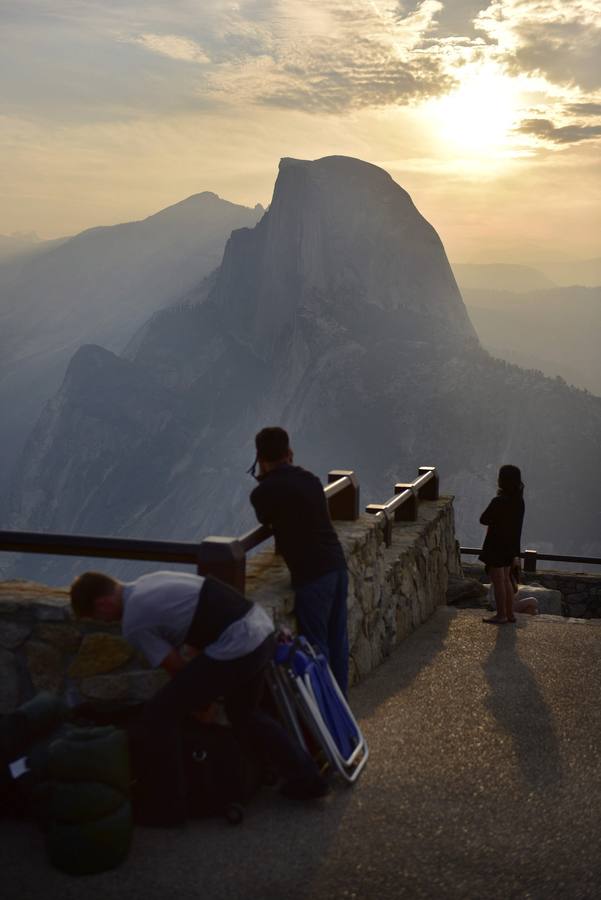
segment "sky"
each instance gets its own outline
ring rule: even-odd
[[[313,159],[332,154],[352,155],[383,167],[410,193],[417,206],[438,231],[453,262],[535,262],[539,260],[601,256],[601,0],[237,0],[0,0],[0,234],[35,231],[45,239],[75,233],[87,227],[142,218],[204,189],[243,205],[269,204],[280,157]]]

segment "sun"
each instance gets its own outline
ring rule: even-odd
[[[522,88],[518,81],[504,74],[497,66],[489,64],[472,64],[464,67],[459,73],[460,86],[446,96],[429,102],[427,112],[432,127],[440,139],[449,145],[449,149],[475,155],[504,155],[511,144],[512,132],[518,120],[521,103]]]

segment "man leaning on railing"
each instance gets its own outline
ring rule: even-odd
[[[292,585],[295,591],[295,610],[299,631],[325,654],[342,691],[346,696],[348,685],[348,653],[347,608],[348,575],[344,554],[331,520],[322,484],[314,474],[294,464],[287,431],[277,426],[261,429],[255,439],[257,455],[252,471],[259,465],[258,485],[249,497],[260,523],[272,527],[278,549],[282,554],[291,574]]]

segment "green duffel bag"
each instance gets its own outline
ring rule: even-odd
[[[66,718],[68,711],[66,704],[60,696],[43,690],[33,698],[20,706],[16,712],[26,720],[27,738],[30,743],[57,729]]]
[[[55,866],[70,874],[93,874],[119,865],[126,857],[130,846],[133,829],[131,806],[129,800],[129,759],[126,733],[111,727],[82,727],[70,726],[48,746],[47,764],[49,812],[46,838],[49,857]]]
[[[48,830],[46,841],[49,857],[53,865],[65,872],[74,875],[86,875],[98,873],[115,867],[124,861],[129,851],[133,830],[131,807],[129,801],[124,801],[117,811],[93,821],[70,823],[52,821]]]
[[[40,692],[34,698],[23,704],[11,714],[0,715],[0,816],[5,815],[12,818],[32,817],[41,822],[44,818],[44,800],[35,794],[40,777],[44,777],[43,747],[47,746],[60,729],[68,711],[62,699],[58,696],[49,692]],[[10,764],[26,756],[29,771],[15,779]]]
[[[97,782],[54,782],[49,798],[49,817],[50,821],[66,824],[74,824],[98,819],[115,812],[130,798],[123,792],[111,786]]]
[[[54,694],[47,692],[40,692],[37,696],[22,705],[12,713],[0,716],[0,765],[5,765],[21,756],[28,754],[32,745],[57,729],[65,719],[67,712],[66,707],[61,698]]]
[[[109,785],[128,795],[130,782],[128,745],[126,733],[111,726],[90,727],[72,726],[65,730],[64,734],[51,743],[48,750],[48,776],[54,781],[81,782],[97,782]]]

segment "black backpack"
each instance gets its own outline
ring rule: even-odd
[[[188,787],[188,808],[190,817],[224,816],[230,824],[240,824],[244,817],[244,809],[257,790],[261,781],[260,767],[251,757],[244,753],[232,729],[219,724],[203,724],[192,719],[186,722],[183,739],[184,762]]]
[[[183,760],[187,787],[187,812],[189,818],[224,817],[230,825],[243,822],[245,808],[256,792],[260,784],[268,782],[273,776],[251,756],[244,752],[231,727],[214,723],[203,723],[190,716],[183,724],[182,743]],[[109,701],[83,704],[75,710],[78,717],[102,725],[113,724],[126,729],[133,735],[144,706],[142,702]],[[136,781],[136,759],[140,749],[133,740],[131,747],[132,775],[132,797],[134,818],[139,824],[156,826],[173,824],[168,803],[162,810],[160,800],[145,795],[144,787]]]

